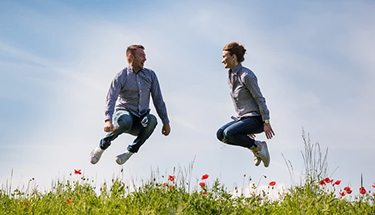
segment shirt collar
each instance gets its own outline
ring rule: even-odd
[[[135,70],[133,66],[129,65],[127,67],[130,72],[135,73]],[[138,73],[142,72],[144,68],[143,69],[138,72]]]
[[[240,62],[231,72],[235,74],[236,74],[242,69],[242,65]]]

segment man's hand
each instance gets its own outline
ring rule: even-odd
[[[167,124],[164,124],[162,128],[162,134],[166,136],[168,136],[170,132],[171,128],[170,130],[170,126],[168,122]]]
[[[246,136],[248,136],[253,139],[257,136],[254,134],[249,134]]]
[[[272,128],[270,123],[266,124],[264,124],[264,131],[267,138],[267,139],[271,139],[275,134]]]
[[[104,131],[106,132],[110,132],[114,131],[114,127],[112,123],[112,120],[106,120],[105,122]]]

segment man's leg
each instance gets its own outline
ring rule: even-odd
[[[127,132],[131,130],[133,124],[133,120],[132,117],[129,112],[125,111],[117,111],[113,117],[113,122],[115,129],[113,132],[110,132],[102,139],[100,141],[99,147],[95,148],[91,153],[90,155],[92,164],[96,164],[99,161],[102,154],[111,144],[111,142],[115,139],[121,134],[125,132]]]
[[[111,144],[111,141],[115,140],[119,135],[123,133],[127,133],[132,129],[133,123],[133,119],[131,115],[128,111],[117,111],[114,116],[113,119],[115,129],[113,132],[109,132],[104,138],[100,140],[100,148],[104,150],[108,148]]]
[[[151,135],[156,127],[157,123],[157,120],[155,116],[151,114],[148,114],[144,117],[139,119],[139,122],[137,122],[137,126],[134,126],[134,130],[132,129],[131,133],[138,133],[137,137],[133,142],[132,144],[128,146],[127,150],[134,153],[138,152],[139,149],[144,143]]]
[[[156,127],[157,123],[157,121],[156,117],[151,114],[147,114],[145,117],[135,120],[133,128],[128,132],[131,134],[138,134],[137,137],[132,144],[127,147],[127,151],[125,153],[121,154],[116,157],[116,162],[120,165],[124,164],[133,154],[138,152],[139,149],[144,143],[151,135]]]

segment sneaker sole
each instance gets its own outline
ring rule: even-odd
[[[267,155],[268,159],[268,162],[266,163],[263,161],[265,167],[268,167],[270,163],[270,157],[268,149],[267,143],[263,141],[262,144],[263,142],[263,148],[264,146],[267,153],[268,157]]]

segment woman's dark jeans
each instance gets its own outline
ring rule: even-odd
[[[252,149],[256,148],[255,140],[249,137],[248,134],[255,134],[263,132],[263,122],[261,116],[251,116],[253,117],[242,118],[244,119],[232,121],[222,126],[217,132],[217,138],[221,141],[228,144],[241,146],[247,148]]]

